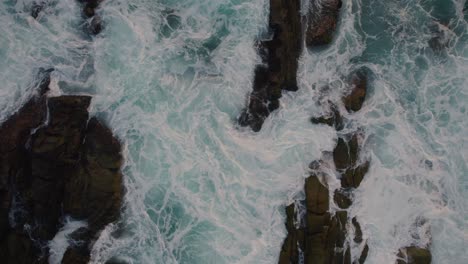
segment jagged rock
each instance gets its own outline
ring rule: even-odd
[[[93,118],[88,122],[88,107],[92,98],[88,96],[63,96],[46,99],[45,93],[50,80],[48,74],[39,85],[40,95],[32,99],[0,126],[0,218],[0,256],[4,263],[41,263],[47,260],[47,242],[54,237],[60,227],[60,221],[67,214],[76,219],[86,219],[89,227],[82,238],[83,244],[73,246],[62,263],[86,263],[89,258],[89,250],[98,233],[108,224],[117,220],[123,195],[121,167],[122,161],[121,146],[110,130]],[[13,217],[13,223],[8,222],[9,212]],[[46,124],[47,111],[49,117]]]
[[[76,230],[70,235],[66,238],[72,242],[70,246],[64,254],[62,261],[63,264],[67,263],[74,264],[84,264],[88,263],[90,259],[90,255],[91,251],[89,241],[95,238],[93,236],[93,231],[87,228],[83,227]]]
[[[95,15],[91,20],[89,23],[88,28],[89,32],[94,35],[95,35],[99,34],[102,30],[103,29],[101,17],[97,15]]]
[[[41,263],[47,263],[46,259],[35,257],[40,255],[40,251],[34,245],[30,238],[27,234],[22,234],[18,233],[10,232],[7,236],[2,244],[0,251],[0,256],[2,260],[2,263],[22,264]],[[3,252],[1,251],[6,250]]]
[[[49,121],[47,125],[39,129],[31,138],[30,161],[31,170],[30,175],[26,174],[24,179],[20,179],[26,184],[23,186],[17,185],[26,203],[31,205],[31,208],[27,208],[32,217],[31,221],[40,226],[35,232],[36,238],[45,241],[52,239],[57,231],[60,221],[62,203],[65,195],[63,191],[65,183],[67,179],[66,175],[74,170],[80,158],[80,152],[82,143],[84,139],[84,132],[88,118],[88,114],[87,109],[92,99],[88,96],[62,96],[48,99],[49,115]]]
[[[341,184],[344,188],[358,188],[368,170],[370,165],[370,161],[367,161],[362,164],[354,168],[347,169],[343,175],[342,173]]]
[[[428,249],[412,246],[404,248],[400,249],[398,255],[397,264],[430,264],[432,260],[431,252]]]
[[[338,22],[339,14],[342,4],[342,0],[310,0],[310,9],[308,15],[308,20],[307,29],[305,33],[305,39],[307,47],[315,47],[329,44],[332,42],[334,33],[335,33]]]
[[[359,147],[358,136],[355,132],[349,140],[339,136],[336,147],[333,151],[333,155],[335,166],[337,170],[341,171],[345,170],[349,168],[353,168],[358,158],[358,153]]]
[[[115,221],[118,217],[123,192],[122,185],[122,174],[118,171],[122,164],[122,157],[120,153],[121,145],[112,135],[111,131],[98,122],[96,118],[92,118],[89,122],[86,132],[83,155],[80,168],[76,171],[66,185],[65,190],[67,194],[64,201],[64,212],[77,219],[87,219],[90,229],[95,231],[103,229],[109,223]]]
[[[42,124],[46,118],[46,94],[50,80],[50,73],[52,69],[45,70],[40,68],[38,75],[39,82],[35,86],[35,95],[16,112],[0,125],[0,259],[5,263],[34,263],[37,255],[41,253],[40,249],[34,246],[28,235],[24,231],[22,225],[14,226],[10,226],[9,214],[13,204],[13,199],[17,192],[17,187],[13,188],[17,182],[17,178],[26,173],[28,168],[24,165],[29,161],[25,156],[29,136],[34,129]],[[25,214],[16,214],[12,213],[14,223],[24,221]],[[21,203],[16,198],[16,204]]]
[[[315,117],[311,118],[311,122],[314,124],[323,124],[334,127],[338,131],[342,130],[344,125],[343,123],[343,119],[336,106],[332,104],[331,103],[330,112],[329,114],[319,117]]]
[[[97,15],[96,14],[96,9],[99,8],[100,3],[104,1],[102,0],[77,0],[84,5],[83,10],[83,16],[88,19],[87,27],[86,29],[90,34],[95,35],[99,34],[102,30],[103,29],[101,16]]]
[[[281,0],[270,0],[270,7],[269,26],[273,36],[271,40],[263,41],[258,44],[260,53],[264,64],[256,66],[254,77],[253,92],[250,94],[248,107],[241,114],[239,118],[239,124],[242,126],[249,126],[255,131],[259,131],[265,119],[270,113],[278,108],[282,90],[294,91],[298,90],[296,77],[298,65],[298,60],[302,50],[302,31],[300,9],[300,0],[283,1]]]
[[[44,1],[39,2],[33,1],[31,9],[31,16],[36,20],[39,15],[39,14],[43,9],[46,4],[46,2]]]
[[[346,225],[348,218],[347,211],[337,211],[335,215],[333,216],[328,230],[327,243],[327,248],[329,249],[329,253],[332,259],[340,259],[345,255],[341,252],[336,250],[336,248],[340,249],[344,249],[344,245],[347,233],[346,229]]]
[[[352,220],[352,225],[353,223],[355,233],[353,234],[355,235],[354,240],[357,243],[361,243],[363,241],[362,236],[362,231],[359,223],[356,218],[355,216]]]
[[[305,183],[306,203],[307,211],[317,214],[323,214],[327,212],[329,208],[329,196],[327,187],[322,184],[319,180],[317,176],[312,175],[306,179]]]
[[[283,243],[279,259],[279,263],[298,263],[299,255],[298,246],[300,239],[298,235],[300,231],[296,229],[295,225],[296,217],[295,206],[296,205],[292,204],[286,207],[287,220],[286,221],[286,227],[288,234]]]
[[[345,241],[346,240],[348,219],[346,211],[338,211],[335,215],[331,216],[329,212],[329,192],[326,186],[322,184],[317,176],[313,174],[307,179],[305,184],[306,196],[306,214],[305,219],[300,220],[306,222],[300,224],[300,228],[296,229],[294,223],[294,218],[296,214],[292,205],[287,208],[287,224],[288,235],[285,240],[279,261],[280,264],[298,263],[298,246],[303,254],[304,263],[311,264],[346,263],[351,263],[351,258],[350,251]]]
[[[342,189],[336,189],[334,193],[334,200],[336,205],[342,209],[346,209],[350,207],[352,203],[352,201],[350,197],[348,196],[350,195],[348,190]]]
[[[364,264],[366,259],[367,259],[368,254],[369,250],[369,248],[368,244],[365,244],[364,249],[362,251],[358,261],[359,261],[359,264]]]
[[[350,82],[351,84],[351,88],[350,93],[344,96],[342,100],[348,112],[355,112],[361,109],[366,97],[367,91],[367,78],[366,74],[364,70],[360,70],[352,74]]]

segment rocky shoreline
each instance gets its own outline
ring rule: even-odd
[[[37,89],[37,94],[32,98],[19,110],[0,126],[0,205],[0,258],[7,263],[46,263],[49,255],[48,242],[57,234],[66,216],[87,221],[87,228],[82,228],[74,232],[71,237],[79,237],[80,243],[75,243],[67,249],[62,263],[87,263],[93,242],[106,225],[117,220],[119,215],[124,191],[120,169],[122,164],[121,145],[109,129],[94,117],[89,118],[88,109],[92,97],[78,95],[51,97],[47,95],[48,86],[50,81],[49,72],[46,72]]]
[[[269,31],[272,39],[260,41],[258,45],[258,52],[262,60],[262,64],[255,66],[253,90],[249,97],[248,105],[241,114],[238,121],[241,126],[248,126],[255,132],[260,131],[265,119],[274,111],[279,108],[279,100],[282,96],[282,91],[298,91],[297,80],[298,61],[302,53],[304,38],[307,48],[314,48],[329,44],[332,40],[334,31],[337,27],[338,15],[342,4],[340,0],[310,1],[311,9],[305,17],[301,15],[301,0],[286,1],[278,0],[270,0]]]
[[[312,162],[310,166],[310,175],[305,182],[305,200],[296,202],[286,207],[286,227],[288,234],[284,241],[279,258],[279,264],[298,263],[364,263],[370,250],[362,231],[357,217],[349,218],[347,209],[353,204],[353,191],[359,187],[370,167],[370,161],[361,154],[364,135],[363,129],[358,129],[353,132],[341,133],[346,121],[340,112],[341,106],[351,115],[362,108],[367,92],[367,73],[364,68],[350,74],[348,81],[349,93],[343,95],[341,102],[335,103],[330,102],[329,115],[311,118],[312,123],[332,126],[337,130],[338,139],[332,154],[324,153],[322,160]],[[268,115],[279,107],[279,101],[282,91],[296,91],[298,87],[296,78],[299,58],[302,52],[303,42],[307,48],[312,49],[325,46],[331,43],[337,27],[342,0],[309,0],[309,9],[305,17],[301,16],[301,1],[290,1],[270,0],[270,9],[269,26],[273,39],[260,42],[258,51],[264,63],[255,67],[253,91],[250,95],[248,106],[239,117],[239,125],[248,126],[255,132],[259,131]],[[411,246],[400,249],[397,255],[397,264],[409,263],[422,264],[431,263],[431,255],[429,249]],[[337,177],[341,186],[334,190],[329,190],[328,183],[333,177]]]
[[[312,162],[310,166],[311,172],[310,176],[306,179],[304,188],[306,196],[304,201],[297,201],[287,207],[287,223],[294,221],[298,223],[293,229],[287,224],[288,234],[282,248],[279,263],[299,263],[297,256],[305,263],[365,263],[369,248],[363,236],[357,217],[350,219],[347,210],[352,204],[353,190],[358,188],[368,170],[370,162],[361,156],[362,135],[360,130],[349,134],[339,135],[335,148],[331,154],[325,153],[323,160]],[[365,77],[361,73],[358,77],[354,76],[350,94],[344,97],[342,102],[347,110],[358,111],[362,106],[367,90]],[[312,118],[312,122],[333,126],[339,131],[343,128],[343,120],[342,116],[335,106],[332,106],[331,115],[326,117]],[[341,187],[336,189],[331,196],[327,183],[336,175],[340,178]],[[354,256],[351,252],[351,245],[359,248],[360,253]],[[304,213],[297,209],[297,204],[305,204]],[[292,248],[290,244],[297,244],[300,248]],[[352,242],[349,237],[353,237]]]
[[[33,86],[34,94],[23,106],[0,125],[0,258],[3,263],[49,263],[50,251],[50,242],[69,219],[86,221],[86,225],[76,230],[67,237],[69,246],[64,253],[61,263],[89,263],[92,246],[105,226],[118,220],[124,195],[123,176],[120,169],[123,161],[121,144],[112,131],[96,118],[89,116],[88,108],[92,97],[84,95],[67,95],[54,97],[49,94],[50,75],[53,69],[41,69],[37,77],[38,83]],[[97,35],[102,29],[102,22],[96,11],[102,0],[79,0],[83,7],[83,16],[86,20],[84,31],[91,35]],[[47,3],[43,1],[32,3],[31,16],[37,19]]]

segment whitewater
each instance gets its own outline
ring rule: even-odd
[[[261,61],[255,48],[256,40],[268,38],[268,0],[105,0],[98,11],[104,22],[103,32],[93,39],[84,33],[80,7],[75,0],[48,0],[37,20],[29,16],[33,0],[4,0],[0,4],[0,123],[34,95],[32,87],[39,68],[52,68],[51,94],[87,94],[93,96],[90,112],[105,121],[124,145],[125,198],[120,221],[106,227],[92,249],[91,263],[103,263],[112,260],[124,263],[276,263],[286,233],[284,207],[303,195],[303,186],[310,162],[321,158],[323,152],[332,151],[337,137],[336,131],[327,126],[311,124],[310,117],[324,113],[328,100],[339,101],[346,87],[345,80],[350,72],[364,66],[370,70],[369,92],[362,110],[350,116],[343,133],[359,127],[365,130],[364,153],[371,161],[370,170],[359,188],[349,214],[358,217],[370,249],[366,263],[394,263],[399,248],[413,244],[424,246],[429,243],[434,263],[468,264],[468,78],[468,14],[465,0],[357,0],[343,1],[336,38],[330,47],[317,50],[304,50],[300,60],[297,92],[283,92],[280,108],[269,116],[258,134],[237,125],[237,118],[244,107],[252,87],[254,67]],[[64,230],[52,243],[57,252],[64,252]]]

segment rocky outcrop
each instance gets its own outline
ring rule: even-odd
[[[38,127],[46,120],[46,98],[45,94],[48,89],[50,78],[46,71],[41,71],[39,74],[40,81],[36,88],[37,94],[0,126],[0,235],[0,259],[6,263],[35,263],[33,256],[37,256],[41,255],[40,248],[34,247],[26,230],[22,227],[18,230],[17,220],[23,217],[23,211],[13,208],[22,202],[18,199],[16,182],[22,183],[16,179],[23,178],[26,163],[28,162],[24,154],[27,152],[26,147],[29,137],[34,128]]]
[[[351,75],[349,82],[351,84],[351,88],[348,94],[345,95],[342,99],[344,105],[347,111],[351,113],[359,111],[361,109],[366,97],[367,93],[367,75],[364,69],[360,69]]]
[[[364,239],[360,225],[356,217],[350,219],[347,209],[353,204],[353,190],[358,188],[369,168],[370,162],[365,160],[360,156],[362,132],[356,131],[349,134],[339,134],[336,145],[331,156],[335,169],[340,177],[341,187],[334,190],[331,202],[327,181],[332,175],[328,175],[322,167],[328,162],[320,161],[310,163],[311,175],[305,180],[305,201],[298,201],[305,204],[305,214],[298,214],[291,205],[287,207],[287,228],[288,234],[284,242],[279,261],[280,264],[301,263],[300,259],[306,264],[351,263],[364,263],[367,257],[369,247]],[[361,108],[366,89],[366,81],[361,79],[357,81],[353,74],[350,94],[343,96],[343,103],[348,111],[357,111]],[[311,119],[315,123],[321,123],[333,126],[339,131],[343,128],[343,120],[336,106],[330,102],[331,110],[328,116]],[[358,256],[352,256],[350,247],[352,243],[362,250]],[[295,219],[295,215],[304,215],[303,219]],[[295,227],[291,226],[291,222],[299,222]],[[332,206],[338,210],[332,212]],[[350,237],[353,233],[352,242]]]
[[[357,243],[363,243],[361,228],[354,217],[351,221],[346,210],[338,210],[333,215],[330,211],[329,191],[327,186],[323,184],[329,176],[319,171],[314,172],[306,179],[305,186],[306,197],[304,201],[306,205],[304,219],[294,219],[298,212],[294,211],[294,204],[287,207],[287,228],[288,234],[285,240],[280,254],[279,263],[283,264],[296,263],[303,263],[297,260],[302,259],[304,263],[316,264],[341,263],[351,263],[352,258],[349,246],[348,235],[348,228],[352,223],[356,231],[353,240]],[[365,243],[361,255],[357,258],[360,263],[364,263],[368,248]],[[290,224],[296,221],[300,223],[296,227]]]
[[[332,103],[330,103],[330,107],[329,111],[326,115],[319,117],[312,117],[310,121],[314,124],[323,124],[334,127],[337,131],[339,131],[343,129],[343,119],[337,107]]]
[[[281,0],[270,0],[269,30],[272,36],[271,40],[259,41],[258,46],[258,51],[262,59],[262,64],[255,66],[253,90],[248,99],[248,106],[242,112],[238,121],[241,126],[249,126],[255,132],[260,130],[264,121],[271,112],[279,108],[279,100],[282,95],[282,91],[298,91],[297,78],[298,60],[301,55],[303,46],[303,35],[305,35],[307,47],[314,47],[330,43],[337,26],[339,11],[342,5],[341,0],[310,0],[310,9],[306,17],[307,25],[305,34],[303,23],[304,19],[301,13],[301,0],[295,0],[285,1]],[[321,123],[334,124],[337,120],[332,118],[321,120],[313,120]]]
[[[279,107],[279,99],[283,90],[294,91],[298,90],[296,77],[298,65],[298,60],[302,51],[302,28],[300,10],[301,3],[300,0],[283,1],[281,0],[270,0],[270,5],[269,26],[272,39],[259,42],[258,49],[262,59],[262,64],[256,66],[253,87],[253,92],[250,94],[248,107],[244,110],[239,119],[240,126],[249,126],[255,131],[259,131],[266,117],[273,111]]]
[[[102,30],[103,28],[102,24],[102,20],[101,18],[96,12],[99,6],[104,0],[78,0],[83,6],[83,15],[87,20],[86,30],[90,33],[90,34],[95,35],[99,34]]]
[[[430,264],[432,260],[432,258],[431,254],[429,250],[425,248],[416,247],[414,246],[409,246],[411,247],[406,247],[399,250],[399,252],[397,256],[398,258],[396,263],[399,264]]]
[[[32,5],[31,6],[31,16],[35,19],[37,19],[40,13],[44,8],[46,4],[46,2],[44,1],[33,1]]]
[[[108,224],[117,220],[120,210],[123,193],[121,167],[122,160],[120,144],[110,131],[95,118],[89,118],[87,109],[92,98],[88,96],[63,96],[47,98],[46,94],[49,78],[47,74],[39,86],[39,94],[32,99],[0,126],[0,206],[0,258],[6,263],[46,263],[48,256],[48,243],[60,229],[64,216],[70,216],[76,220],[87,220],[88,228],[80,230],[82,239],[79,248],[71,247],[67,256],[74,254],[78,256],[69,261],[65,259],[62,263],[87,263],[91,246],[99,232]]]
[[[310,0],[310,5],[308,14],[307,19],[307,28],[305,34],[305,39],[307,47],[311,48],[326,45],[331,43],[335,32],[337,27],[340,9],[342,5],[342,0]]]

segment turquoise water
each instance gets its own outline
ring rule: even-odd
[[[104,32],[92,39],[83,33],[79,7],[74,0],[50,1],[36,22],[28,13],[32,0],[0,2],[0,79],[0,120],[4,119],[32,95],[31,84],[39,67],[56,69],[52,76],[53,94],[84,93],[94,95],[90,111],[105,120],[124,144],[126,197],[121,222],[107,227],[93,248],[92,263],[103,263],[112,258],[128,263],[275,263],[286,232],[284,225],[284,206],[301,195],[308,163],[332,149],[337,135],[332,128],[310,124],[308,119],[324,110],[318,102],[337,100],[346,89],[343,81],[349,72],[363,65],[371,70],[370,95],[359,113],[349,116],[348,130],[361,126],[366,130],[365,152],[372,160],[372,166],[357,194],[350,214],[358,217],[370,247],[368,263],[394,263],[397,248],[414,243],[422,245],[430,243],[435,263],[468,263],[467,246],[468,199],[467,136],[467,23],[462,12],[464,1],[396,1],[345,1],[336,40],[330,48],[319,51],[305,51],[300,61],[299,92],[283,94],[280,109],[267,119],[261,132],[257,133],[236,126],[235,120],[245,103],[252,84],[254,65],[260,61],[254,48],[254,40],[266,32],[268,0],[184,0],[147,1],[105,0],[100,11],[105,23]],[[428,43],[438,31],[442,32],[442,50],[434,51]],[[330,179],[331,187],[337,182]],[[331,89],[322,89],[327,84]]]

